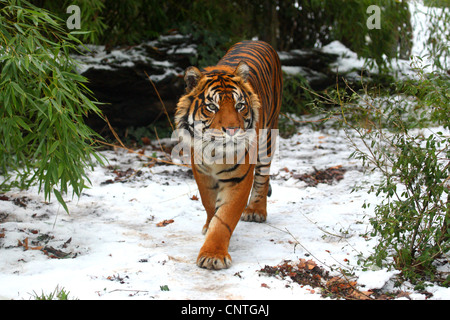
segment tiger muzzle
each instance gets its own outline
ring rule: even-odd
[[[229,135],[229,136],[233,136],[237,134],[236,133],[241,129],[238,127],[222,127],[222,131]]]

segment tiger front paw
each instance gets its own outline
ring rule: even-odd
[[[203,251],[200,251],[199,255],[197,259],[197,266],[208,269],[218,270],[228,268],[231,266],[231,257],[227,252],[223,253],[211,253]]]
[[[243,221],[254,222],[265,222],[267,217],[267,213],[266,210],[258,209],[249,207],[244,210],[244,211],[241,217],[242,222]]]

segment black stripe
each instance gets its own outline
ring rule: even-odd
[[[217,174],[223,174],[221,173],[231,172],[235,170],[239,167],[240,164],[238,163],[233,166],[229,168],[219,171]]]
[[[244,180],[246,176],[247,176],[250,171],[250,170],[252,167],[250,166],[248,170],[244,175],[240,177],[236,177],[227,179],[219,179],[219,182],[223,182],[227,183],[230,182],[239,183],[243,180]]]
[[[225,223],[221,218],[216,215],[212,216],[216,218],[222,223],[222,224],[226,226],[226,227],[230,233],[231,235],[232,233],[232,231],[228,224]]]

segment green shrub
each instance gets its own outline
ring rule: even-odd
[[[372,236],[378,236],[378,243],[369,259],[378,266],[391,265],[400,270],[404,278],[416,283],[426,279],[436,280],[435,261],[450,251],[450,186],[449,182],[450,170],[450,137],[435,129],[416,129],[420,127],[436,125],[449,129],[448,106],[450,102],[448,91],[450,78],[440,75],[429,75],[426,79],[416,80],[413,85],[408,81],[397,86],[402,89],[396,98],[392,95],[385,98],[366,96],[360,101],[358,109],[366,110],[365,114],[368,126],[364,127],[356,125],[345,118],[345,124],[356,136],[349,132],[349,137],[355,150],[352,156],[361,160],[368,170],[377,170],[382,173],[381,181],[372,185],[369,190],[382,199],[374,208],[375,215],[370,221],[373,228]],[[343,114],[352,113],[351,107],[347,106],[342,108]],[[403,93],[414,91],[416,95],[407,97]],[[415,129],[411,124],[418,125]],[[357,141],[362,142],[363,148]]]
[[[0,133],[0,173],[5,178],[0,189],[5,190],[12,185],[26,188],[37,182],[46,199],[53,193],[67,212],[67,207],[61,196],[71,187],[73,194],[79,196],[85,186],[86,175],[85,168],[92,163],[92,156],[101,161],[94,149],[94,141],[98,136],[85,124],[82,117],[91,112],[100,113],[99,108],[87,97],[90,93],[84,85],[86,79],[74,72],[75,63],[68,54],[81,43],[60,26],[65,24],[52,14],[21,0],[0,0]]]
[[[282,104],[282,108],[281,112],[297,114],[298,115],[311,113],[312,109],[311,105],[315,97],[311,92],[311,88],[306,78],[299,74],[293,75],[289,75],[285,73],[283,75],[283,87]]]
[[[429,28],[429,37],[426,43],[428,50],[428,57],[433,63],[434,67],[438,70],[445,72],[450,69],[450,51],[447,44],[450,43],[450,34],[448,26],[450,25],[450,0],[428,0],[423,2],[428,8],[426,13],[428,18]],[[439,7],[439,11],[435,9]]]
[[[415,57],[412,64],[416,76],[401,80],[381,73],[374,81],[383,77],[388,80],[381,83],[361,81],[362,90],[354,89],[355,84],[337,82],[335,87],[314,94],[317,99],[312,100],[314,107],[325,107],[326,114],[325,119],[339,119],[334,124],[341,125],[346,131],[354,149],[353,157],[362,161],[363,166],[368,170],[376,170],[381,173],[381,180],[369,186],[370,191],[380,198],[374,209],[374,215],[370,220],[372,228],[372,236],[377,237],[377,244],[369,258],[364,263],[393,267],[401,270],[402,277],[422,286],[424,280],[438,281],[445,285],[450,285],[450,276],[439,274],[436,269],[436,262],[440,259],[448,260],[450,249],[450,136],[432,127],[442,127],[450,131],[450,79],[444,62],[448,54],[448,26],[443,30],[434,28],[425,46],[430,53],[436,72],[426,74],[421,57]],[[289,108],[296,109],[289,105],[290,94],[302,86],[294,81],[286,85],[286,99]],[[450,24],[438,24],[448,20],[438,20],[435,14],[428,14],[432,27]],[[326,1],[317,1],[316,5],[324,7],[333,3]],[[358,10],[358,6],[351,8],[346,6],[341,12],[348,10]],[[404,8],[405,2],[398,3],[386,2]],[[357,33],[346,36],[358,38],[361,34]],[[444,10],[441,17],[448,19],[448,14]],[[389,67],[387,60],[379,63]],[[352,41],[354,46],[364,42]],[[377,41],[383,41],[381,33]],[[344,26],[334,32],[345,30]],[[405,14],[402,8],[398,14]],[[365,207],[372,205],[368,202]]]
[[[399,134],[389,137],[378,135],[385,144],[388,140],[390,145],[382,147],[385,151],[380,152],[381,147],[376,143],[370,149],[371,155],[366,154],[362,155],[383,172],[383,180],[379,185],[373,186],[372,190],[378,196],[383,195],[383,201],[375,207],[375,217],[370,220],[373,227],[373,236],[378,235],[380,239],[372,258],[380,267],[387,256],[393,257],[393,266],[402,271],[404,278],[415,281],[426,276],[433,280],[435,271],[433,265],[436,259],[450,250],[450,230],[449,197],[450,191],[446,181],[450,173],[449,163],[441,160],[449,157],[450,138],[444,136],[439,132],[435,132],[426,137],[419,135]]]

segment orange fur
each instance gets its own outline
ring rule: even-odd
[[[185,78],[187,86],[186,93],[179,101],[175,117],[177,128],[187,130],[194,136],[194,121],[200,121],[203,127],[210,130],[216,135],[230,139],[235,135],[237,139],[246,132],[256,129],[257,137],[270,142],[275,139],[269,134],[260,138],[258,129],[278,129],[278,116],[281,105],[282,81],[281,67],[277,53],[266,43],[259,41],[244,41],[233,46],[216,66],[208,67],[201,71],[193,66],[186,70]],[[216,163],[208,164],[204,160],[197,162],[192,151],[192,168],[207,215],[206,223],[203,228],[205,240],[197,259],[198,266],[210,269],[228,268],[231,264],[231,258],[228,252],[230,238],[240,218],[247,221],[264,222],[267,216],[266,200],[269,189],[269,174],[264,175],[262,171],[269,168],[273,149],[268,149],[268,158],[264,160],[260,149],[257,161],[253,161],[251,152],[247,150],[240,160],[238,153],[234,155],[233,163],[221,164]]]

